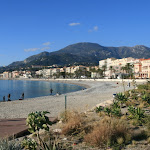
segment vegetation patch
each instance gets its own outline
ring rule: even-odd
[[[115,118],[109,117],[105,117],[105,118],[101,120],[99,124],[98,124],[93,128],[92,132],[86,135],[85,137],[85,141],[88,143],[89,143],[94,146],[103,147],[117,145],[121,145],[128,142],[130,140],[131,136],[128,125],[125,122],[125,121]]]

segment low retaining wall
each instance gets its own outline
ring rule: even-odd
[[[122,79],[48,79],[46,80],[50,80],[63,81],[102,81],[115,82],[122,82]],[[136,82],[147,82],[147,79],[135,79]],[[132,79],[123,79],[123,81],[127,82],[131,82],[134,80]]]

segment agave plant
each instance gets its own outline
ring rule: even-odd
[[[119,102],[114,101],[112,105],[112,108],[120,108]]]
[[[111,109],[107,107],[106,108],[105,106],[104,111],[107,115],[110,115],[111,111]]]
[[[136,108],[132,107],[134,106],[129,106],[129,109],[128,110],[130,114],[129,118],[138,120],[138,121],[142,122],[144,117],[145,117],[144,112],[145,111],[138,107]]]
[[[148,102],[146,103],[150,104],[150,96],[148,94],[144,94],[142,97],[142,100]]]
[[[112,115],[117,116],[121,116],[121,109],[119,105],[119,102],[114,102],[112,106],[112,110],[111,111]]]
[[[102,112],[101,111],[105,109],[101,106],[98,107],[96,107],[96,111],[95,109],[96,113]]]
[[[117,95],[116,93],[115,100],[121,103],[122,104],[126,102],[128,100],[126,96],[122,93],[118,93]]]
[[[111,112],[112,115],[117,116],[121,116],[121,109],[119,108],[113,108]]]

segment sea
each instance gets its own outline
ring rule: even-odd
[[[24,93],[24,99],[45,96],[51,95],[62,94],[78,91],[83,89],[84,87],[76,85],[70,84],[60,83],[45,81],[39,81],[21,80],[0,80],[0,101],[4,101],[3,100],[4,95],[7,102],[8,98],[8,94],[10,94],[10,99],[13,100],[17,100],[21,98],[22,98],[22,93]],[[50,90],[52,89],[52,94],[51,94]]]

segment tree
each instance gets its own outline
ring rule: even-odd
[[[105,72],[107,69],[107,61],[105,59],[105,63],[102,67],[102,69],[104,74],[103,74],[105,78]]]
[[[96,72],[101,76],[103,76],[103,70],[99,68]]]
[[[90,66],[90,72],[96,72],[96,69],[95,68],[91,68]]]
[[[105,78],[105,73],[107,68],[106,64],[102,66],[103,74]]]
[[[128,63],[125,65],[126,71],[129,75],[130,73],[131,75],[132,71],[133,66],[129,63]]]
[[[65,77],[70,78],[72,78],[74,75],[75,74],[66,72],[65,75]]]
[[[123,74],[125,70],[126,72],[126,67],[122,66],[124,67],[121,67],[121,70],[123,70]]]
[[[113,68],[113,66],[110,66],[109,69],[111,71],[110,78],[112,76]]]
[[[116,78],[116,74],[114,73],[116,73],[116,69],[113,68],[114,78]]]
[[[86,69],[85,71],[85,69],[81,70],[83,69],[78,69],[80,70],[75,71],[75,76],[78,78],[82,77],[80,76],[85,76]]]

